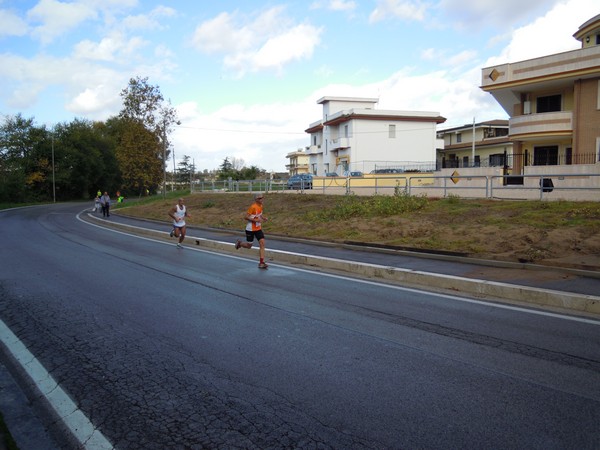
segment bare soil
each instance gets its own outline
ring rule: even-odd
[[[447,199],[425,199],[417,210],[398,213],[374,214],[370,198],[358,198],[358,209],[339,219],[333,212],[348,213],[344,197],[292,192],[267,193],[264,202],[264,213],[270,220],[263,225],[266,235],[277,235],[335,242],[354,242],[434,252],[449,252],[475,258],[515,262],[523,262],[600,271],[600,202],[559,202]],[[184,196],[191,217],[187,222],[193,226],[239,230],[245,226],[243,218],[245,211],[254,199],[251,193],[198,193]],[[176,202],[176,198],[164,199],[156,197],[136,203],[123,203],[125,214],[170,222],[167,212]]]

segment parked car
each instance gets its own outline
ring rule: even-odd
[[[353,171],[349,173],[350,177],[361,177],[363,176],[363,172],[357,171]]]
[[[312,189],[313,183],[313,178],[311,174],[297,174],[299,175],[294,175],[288,179],[287,184],[287,189]]]
[[[335,172],[328,172],[324,174],[326,175],[324,176],[329,177],[338,177],[339,175]]]
[[[388,168],[386,169],[377,169],[370,172],[373,174],[388,174],[399,173],[403,173],[403,170],[401,169]]]

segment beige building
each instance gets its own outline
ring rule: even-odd
[[[286,158],[290,161],[286,164],[286,168],[290,176],[301,174],[309,173],[309,156],[301,149],[296,150],[298,151],[291,152],[286,155]]]
[[[437,136],[444,144],[444,148],[437,151],[436,165],[438,169],[478,167],[505,167],[511,163],[513,143],[509,139],[509,125],[508,120],[492,120],[439,130]]]
[[[482,69],[482,89],[491,94],[509,115],[508,128],[508,137],[512,143],[513,154],[509,169],[518,185],[518,177],[531,173],[531,169],[543,166],[562,166],[551,168],[555,173],[574,172],[586,173],[597,171],[600,154],[600,14],[584,23],[573,36],[582,43],[580,49],[519,62],[502,64]]]

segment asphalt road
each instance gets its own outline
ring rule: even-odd
[[[77,216],[88,204],[62,204],[0,212],[0,231],[3,237],[0,265],[0,319],[58,384],[98,435],[118,449],[271,448],[428,448],[459,448],[598,449],[600,442],[600,322],[593,319],[511,307],[277,265],[261,272],[253,260],[188,248],[180,250],[167,243],[105,229],[80,221]],[[70,448],[62,423],[70,423],[40,414],[57,447]],[[15,377],[21,373],[9,357],[8,364]]]

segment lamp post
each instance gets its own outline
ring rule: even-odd
[[[53,191],[53,202],[56,203],[56,196],[55,175],[55,163],[54,142],[54,130],[53,128],[51,135],[51,140],[52,160],[52,171]]]
[[[163,137],[162,141],[163,145],[163,198],[166,198],[166,132],[164,126],[164,121],[163,124]]]

